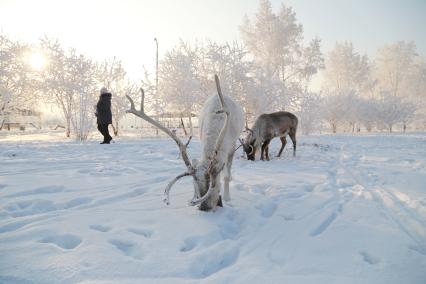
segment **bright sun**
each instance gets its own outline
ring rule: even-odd
[[[29,63],[32,68],[36,70],[42,70],[46,64],[46,61],[45,57],[41,54],[36,52],[29,54]]]

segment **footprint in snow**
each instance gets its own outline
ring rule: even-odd
[[[184,243],[180,249],[181,252],[187,252],[192,250],[193,249],[197,246],[199,241],[199,237],[190,237],[186,239],[185,238]]]
[[[70,209],[76,207],[92,202],[92,198],[86,197],[79,197],[68,201],[64,203],[55,203],[49,200],[40,199],[26,200],[10,203],[5,206],[6,211],[14,218],[34,215],[46,213],[58,210]]]
[[[364,261],[371,265],[376,264],[380,262],[380,259],[376,257],[365,251],[361,251],[358,253],[362,256],[363,260]]]
[[[191,272],[195,278],[205,278],[231,266],[237,262],[239,257],[239,248],[236,246],[229,246],[223,248],[219,250],[215,249],[215,252],[209,251],[206,253],[201,254],[195,257],[193,264],[191,266]]]
[[[267,190],[271,187],[270,186],[269,184],[257,184],[252,186],[251,190],[253,193],[265,195]]]
[[[271,201],[266,201],[268,202],[263,202],[259,204],[256,205],[255,208],[261,211],[261,215],[266,218],[268,218],[272,216],[275,212],[277,208],[277,204]]]
[[[308,185],[304,186],[304,191],[307,192],[313,192],[316,187],[317,186],[311,185]]]
[[[82,241],[80,237],[70,234],[66,234],[62,235],[56,235],[48,236],[38,241],[41,243],[50,243],[55,245],[63,249],[73,249],[79,245]]]
[[[148,229],[143,229],[131,228],[127,230],[129,231],[127,232],[130,232],[137,235],[144,236],[145,238],[149,238],[151,237],[153,233],[152,231]]]
[[[143,258],[143,254],[139,247],[138,248],[137,244],[131,241],[126,240],[112,239],[113,240],[109,240],[110,244],[111,244],[122,253],[127,256],[131,257],[135,259],[141,259]]]
[[[95,224],[90,226],[90,229],[95,230],[101,232],[107,232],[111,230],[111,227],[107,226],[104,226],[99,224]]]

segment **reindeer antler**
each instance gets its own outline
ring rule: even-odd
[[[219,79],[217,75],[215,75],[215,80],[217,88],[219,98],[221,103],[222,109],[216,112],[217,114],[221,113],[225,113],[226,116],[225,119],[224,125],[221,130],[215,144],[212,160],[211,167],[214,162],[217,162],[216,159],[219,149],[221,146],[223,142],[225,134],[229,124],[229,112],[226,107],[225,103],[221,89]]]
[[[165,188],[163,201],[168,205],[170,204],[169,199],[169,195],[171,188],[177,181],[178,180],[183,177],[191,175],[195,175],[192,173],[186,172],[177,176],[171,181],[169,183],[166,188]]]
[[[130,110],[126,111],[128,113],[132,113],[137,116],[143,119],[154,126],[160,129],[174,140],[178,146],[183,160],[188,169],[188,172],[193,172],[194,170],[187,153],[186,148],[190,141],[191,137],[190,137],[189,141],[185,144],[173,133],[159,122],[153,119],[147,115],[144,111],[144,90],[140,87],[141,95],[142,95],[141,102],[141,107],[140,111],[136,110],[134,103],[131,97],[127,95],[126,96],[130,102],[131,106]]]
[[[144,111],[144,92],[143,88],[140,88],[141,94],[142,95],[141,100],[141,107],[139,111],[135,108],[134,102],[131,97],[127,95],[126,96],[130,102],[131,106],[130,110],[126,111],[128,113],[132,113],[137,116],[143,119],[154,126],[160,129],[174,140],[178,146],[183,160],[188,170],[188,171],[184,173],[179,175],[168,184],[165,190],[164,194],[165,196],[163,200],[169,206],[169,193],[174,183],[179,179],[185,176],[194,175],[195,171],[193,166],[189,158],[186,150],[188,145],[191,140],[192,136],[191,136],[185,145],[174,133],[157,121],[148,116]]]

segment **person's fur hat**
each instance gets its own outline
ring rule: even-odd
[[[102,87],[100,90],[100,94],[102,95],[103,94],[109,93],[109,92],[106,87]]]

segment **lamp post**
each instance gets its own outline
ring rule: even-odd
[[[154,38],[154,40],[156,44],[156,96],[158,92],[158,42],[157,38]]]
[[[156,44],[156,73],[155,77],[156,82],[155,89],[155,93],[156,101],[158,101],[158,42],[157,38],[154,38],[154,40]],[[158,128],[156,128],[156,134],[158,137]]]

